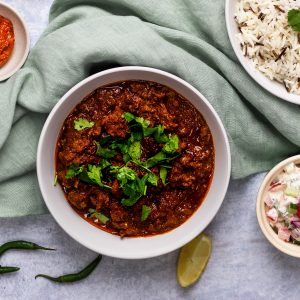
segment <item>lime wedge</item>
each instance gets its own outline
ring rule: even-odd
[[[178,282],[181,287],[187,287],[195,283],[200,277],[205,269],[211,254],[212,244],[211,238],[203,233],[197,237],[183,247],[182,248],[179,254],[177,265],[177,278]]]

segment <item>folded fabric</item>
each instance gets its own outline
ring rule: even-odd
[[[0,85],[0,216],[16,216],[46,212],[39,190],[35,170],[36,150],[40,132],[47,115],[60,98],[74,85],[91,74],[113,66],[128,65],[150,66],[173,73],[186,80],[204,94],[219,114],[227,130],[232,152],[232,174],[235,179],[257,172],[267,170],[280,160],[299,151],[300,144],[299,115],[299,107],[276,98],[257,85],[246,73],[237,61],[229,42],[226,31],[224,15],[224,0],[209,1],[205,0],[152,0],[148,1],[132,0],[56,0],[51,9],[49,26],[31,52],[24,67],[13,77]]]

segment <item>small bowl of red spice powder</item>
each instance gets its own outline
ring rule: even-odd
[[[0,81],[4,81],[13,75],[17,71],[21,68],[25,61],[28,55],[29,50],[30,42],[29,34],[25,23],[21,16],[11,7],[5,4],[0,3]]]

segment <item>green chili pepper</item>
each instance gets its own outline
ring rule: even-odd
[[[35,276],[35,279],[39,278],[37,277],[42,277],[57,283],[68,283],[78,281],[84,279],[90,275],[100,262],[102,258],[102,255],[99,255],[98,257],[82,270],[77,273],[64,275],[62,276],[56,277],[52,277],[48,275],[43,274],[39,274]]]
[[[15,272],[20,270],[20,268],[16,267],[0,266],[0,274]]]
[[[14,241],[8,242],[0,246],[0,256],[6,252],[7,251],[13,249],[17,249],[34,250],[48,250],[55,251],[55,249],[50,248],[46,248],[38,245],[34,243],[26,241],[21,241],[21,240],[19,241]]]

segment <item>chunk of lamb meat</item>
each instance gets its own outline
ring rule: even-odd
[[[118,107],[116,107],[114,111],[103,119],[103,124],[108,134],[109,134],[114,137],[120,137],[125,138],[127,134],[129,131],[128,123],[127,122],[122,116],[124,112]]]
[[[153,137],[145,137],[142,141],[141,143],[142,147],[142,159],[146,160],[147,157],[154,155],[160,150],[159,145],[158,145]]]
[[[197,169],[198,168],[202,168],[203,164],[202,162],[209,157],[211,153],[208,149],[204,151],[202,149],[200,146],[190,146],[181,157],[180,160],[180,161],[184,167],[193,168]]]
[[[181,186],[186,188],[191,187],[193,186],[196,180],[196,177],[193,171],[188,170],[184,170],[181,164],[177,162],[176,162],[172,168],[168,177],[170,183],[180,184]]]
[[[107,191],[99,190],[100,191],[96,194],[90,197],[92,203],[95,207],[97,211],[100,211],[103,205],[103,204],[107,204],[109,201],[109,195]]]
[[[75,207],[80,210],[81,210],[87,207],[88,202],[88,198],[86,193],[84,192],[78,192],[80,191],[73,190],[67,194],[67,200]]]
[[[118,180],[116,179],[112,182],[112,186],[111,193],[116,196],[119,197],[121,196],[122,192],[120,189],[120,185]]]
[[[111,218],[111,222],[114,227],[118,229],[121,237],[128,236],[132,236],[138,234],[138,229],[134,228],[131,223],[128,222],[128,212],[123,208],[121,204],[116,203],[112,203],[111,206],[111,212],[110,214]]]
[[[103,121],[96,121],[94,125],[89,131],[89,133],[90,135],[96,137],[94,136],[99,136],[101,134],[102,128],[101,126],[102,122]]]
[[[157,108],[157,112],[158,118],[163,125],[164,125],[165,129],[169,130],[173,130],[177,128],[178,126],[177,122],[176,124],[175,121],[175,116],[170,113],[167,109],[165,105],[166,104],[160,103]]]

